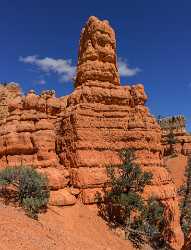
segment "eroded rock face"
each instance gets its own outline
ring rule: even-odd
[[[100,84],[94,87],[87,85],[77,88],[68,100],[68,107],[62,117],[60,123],[62,133],[61,146],[61,153],[59,156],[63,165],[71,170],[71,182],[74,187],[81,189],[80,197],[83,203],[87,204],[96,202],[96,194],[104,195],[102,189],[108,181],[106,170],[106,166],[120,163],[119,153],[121,149],[128,148],[132,148],[136,150],[136,162],[145,170],[153,173],[153,179],[152,186],[148,186],[145,191],[145,197],[154,196],[162,200],[173,215],[172,230],[175,234],[173,239],[169,239],[174,247],[179,250],[182,244],[183,238],[179,222],[179,212],[176,194],[176,189],[168,172],[163,166],[162,156],[161,133],[159,126],[154,119],[149,113],[147,108],[142,105],[145,95],[141,100],[141,95],[139,92],[140,84],[136,90],[136,86],[123,88],[110,85],[107,89]],[[140,95],[133,95],[137,91]]]
[[[53,206],[65,206],[74,205],[76,203],[76,199],[74,195],[73,195],[66,189],[59,189],[61,190],[53,191],[50,193],[50,199],[49,204]]]
[[[27,165],[31,165],[38,168],[53,166],[57,167],[59,162],[55,150],[55,142],[56,138],[54,128],[54,122],[56,118],[56,111],[59,112],[60,106],[59,100],[46,99],[42,97],[37,95],[31,90],[26,96],[20,96],[11,101],[8,106],[9,110],[9,114],[5,123],[1,125],[1,141],[2,145],[1,150],[5,153],[3,155],[6,159],[6,164],[10,166],[18,165],[22,164]],[[52,101],[58,102],[57,110],[53,110]]]
[[[107,21],[101,21],[91,16],[81,34],[76,80],[75,84],[76,88],[72,94],[66,97],[56,98],[54,91],[47,91],[38,96],[32,90],[25,96],[18,95],[8,103],[8,113],[4,122],[0,127],[0,167],[13,166],[24,164],[35,167],[38,171],[47,175],[52,190],[50,204],[55,205],[67,205],[74,204],[79,197],[84,204],[96,203],[96,194],[104,195],[103,188],[109,181],[106,170],[106,166],[122,163],[118,153],[123,149],[135,149],[135,162],[145,170],[153,173],[152,185],[146,187],[144,194],[145,198],[153,195],[161,199],[165,205],[167,214],[171,213],[173,219],[169,227],[172,232],[168,239],[174,249],[179,250],[183,243],[183,237],[179,222],[179,212],[176,194],[176,189],[168,172],[163,166],[163,148],[161,144],[161,131],[160,127],[145,105],[147,98],[142,84],[120,87],[119,76],[116,61],[116,47],[115,34]]]
[[[111,74],[111,69],[117,73],[116,64],[114,33],[106,21],[101,21],[92,16],[87,23],[81,34],[78,67],[77,66],[76,90],[67,98],[67,107],[65,111],[61,113],[58,121],[58,125],[60,133],[60,161],[65,167],[70,169],[71,175],[71,184],[75,187],[81,190],[80,196],[82,201],[87,204],[96,202],[96,194],[103,195],[103,188],[108,181],[106,170],[106,166],[113,164],[119,164],[121,161],[119,155],[120,149],[135,149],[135,161],[145,170],[153,173],[153,178],[152,185],[147,187],[144,194],[146,198],[152,195],[162,200],[165,205],[167,214],[172,214],[173,219],[169,230],[172,230],[173,234],[168,239],[174,249],[180,249],[183,243],[183,236],[179,222],[179,212],[176,194],[176,189],[171,177],[167,171],[163,166],[163,148],[161,144],[161,131],[160,127],[144,105],[147,99],[143,85],[139,84],[136,85],[123,87],[119,86],[118,74]],[[101,41],[102,46],[99,43],[99,37],[102,42],[102,35],[106,45],[110,44],[109,49],[105,49]],[[102,48],[104,49],[105,62],[102,56]]]
[[[62,188],[67,185],[68,181],[67,178],[59,163],[59,159],[56,153],[56,132],[54,126],[57,116],[61,109],[62,104],[59,99],[49,95],[45,96],[45,92],[40,96],[36,95],[34,91],[30,91],[26,96],[17,95],[14,99],[8,101],[8,113],[5,121],[0,126],[0,167],[13,166],[18,166],[23,165],[41,169],[46,167],[46,170],[40,170],[48,176],[52,189],[57,189]]]
[[[0,83],[0,123],[4,122],[8,114],[8,102],[11,100],[16,98],[17,97],[21,94],[21,90],[19,85],[16,83],[8,83],[10,84],[4,83]]]
[[[108,21],[100,21],[97,17],[91,16],[88,21],[86,26],[82,30],[80,38],[80,44],[78,60],[77,75],[76,82],[76,86],[79,86],[83,84],[88,82],[92,83],[92,81],[98,81],[104,84],[104,82],[109,82],[116,85],[119,85],[119,75],[116,63],[116,45],[115,34],[113,30],[109,25]]]
[[[186,121],[184,116],[180,115],[178,116],[174,116],[161,119],[159,119],[159,125],[161,126],[162,132],[162,144],[164,148],[164,155],[166,156],[174,154],[175,155],[180,155],[191,156],[191,136],[186,129]]]

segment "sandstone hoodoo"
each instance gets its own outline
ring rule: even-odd
[[[75,82],[76,87],[84,84],[90,81],[92,82],[109,82],[115,85],[119,85],[119,73],[117,68],[116,51],[116,43],[115,34],[113,30],[109,25],[108,20],[100,21],[96,17],[90,17],[86,26],[82,30],[80,38],[80,43],[78,59],[77,73],[76,84]]]
[[[135,148],[136,162],[145,170],[152,172],[154,176],[152,186],[148,186],[145,191],[145,196],[153,195],[164,201],[167,210],[173,214],[173,221],[171,227],[173,235],[169,240],[176,249],[180,249],[183,242],[183,238],[179,223],[179,211],[176,196],[176,190],[171,178],[166,170],[163,166],[162,156],[163,150],[161,143],[161,129],[153,117],[144,105],[147,99],[143,86],[140,84],[123,87],[119,85],[118,70],[116,66],[116,56],[115,52],[116,46],[114,33],[107,21],[101,21],[94,17],[90,17],[85,27],[81,33],[76,83],[75,84],[76,88],[72,94],[68,97],[66,110],[60,116],[60,127],[59,131],[63,131],[60,137],[61,149],[60,158],[63,165],[71,170],[71,184],[75,187],[81,190],[80,198],[86,204],[95,202],[95,196],[98,192],[102,194],[102,188],[107,181],[106,166],[120,163],[119,151],[124,148]]]
[[[153,173],[153,179],[151,185],[147,186],[144,193],[145,198],[154,196],[162,201],[166,209],[166,214],[172,214],[172,220],[169,226],[169,235],[168,240],[174,249],[181,249],[183,242],[183,236],[179,221],[179,211],[175,186],[163,163],[163,147],[161,143],[161,128],[146,106],[147,97],[142,84],[121,86],[120,83],[116,57],[116,43],[115,34],[108,21],[101,21],[95,17],[90,17],[87,23],[81,32],[75,89],[72,94],[66,97],[56,98],[53,91],[44,92],[39,96],[32,90],[25,97],[18,93],[11,101],[7,100],[5,105],[8,110],[1,123],[0,132],[1,154],[0,163],[1,167],[21,165],[21,164],[33,166],[48,176],[51,189],[51,205],[73,205],[78,198],[85,204],[96,203],[96,193],[103,194],[103,187],[109,182],[106,170],[108,165],[121,163],[119,152],[123,149],[135,149],[135,162],[141,166],[144,170]]]

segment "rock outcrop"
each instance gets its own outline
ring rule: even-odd
[[[174,154],[175,155],[180,155],[191,156],[191,135],[186,129],[186,121],[184,116],[180,115],[179,116],[175,116],[163,118],[158,120],[160,127],[161,125],[162,133],[162,144],[164,148],[164,155],[166,156]]]
[[[29,164],[37,168],[53,167],[57,167],[59,162],[55,150],[56,134],[55,136],[54,124],[56,120],[56,115],[60,110],[61,103],[56,98],[52,97],[47,99],[43,96],[36,95],[34,91],[30,91],[26,96],[19,96],[14,99],[8,103],[8,109],[9,113],[6,119],[6,122],[2,123],[0,128],[1,142],[1,166],[14,166],[23,164],[29,165]]]
[[[13,99],[14,99],[20,95],[21,94],[21,90],[19,84],[13,82],[11,83],[0,83],[0,123],[4,122],[8,114],[8,102]]]
[[[60,200],[61,195],[65,196],[65,190],[63,190],[68,184],[70,180],[68,170],[64,169],[62,165],[59,162],[59,158],[56,151],[57,149],[56,145],[57,141],[55,126],[58,114],[65,105],[63,101],[55,97],[53,91],[43,91],[40,96],[36,95],[32,89],[26,96],[22,96],[18,90],[16,93],[15,98],[10,98],[8,102],[6,99],[4,117],[1,121],[0,128],[0,167],[15,166],[19,166],[21,165],[34,167],[41,173],[46,175],[49,181],[50,189],[55,191],[60,189],[59,198]],[[12,90],[12,85],[7,85],[6,90]],[[55,199],[50,203],[54,204]],[[55,196],[55,193],[50,197]]]
[[[88,24],[82,30],[80,38],[80,43],[78,59],[77,74],[75,85],[76,87],[82,85],[87,82],[93,81],[97,81],[103,84],[109,82],[115,85],[119,85],[119,73],[117,68],[116,51],[116,43],[115,34],[113,30],[109,25],[108,20],[100,21],[96,17],[89,17]]]
[[[119,74],[117,66],[115,33],[107,21],[101,21],[91,16],[81,34],[75,89],[71,95],[63,98],[56,98],[51,91],[45,92],[38,96],[32,90],[25,96],[18,95],[7,104],[8,112],[0,126],[0,167],[24,165],[30,165],[48,176],[52,191],[50,201],[52,205],[71,205],[75,203],[77,197],[85,204],[95,203],[97,193],[104,195],[103,188],[109,182],[106,170],[107,166],[122,163],[118,153],[123,149],[135,149],[135,162],[145,170],[153,173],[152,185],[145,187],[145,198],[153,195],[158,198],[165,204],[166,212],[172,214],[172,221],[168,228],[171,233],[167,237],[173,249],[179,250],[183,243],[183,237],[179,222],[179,212],[176,194],[176,189],[169,174],[163,165],[163,148],[161,144],[161,131],[160,127],[145,105],[147,98],[142,84],[122,87],[119,80]]]
[[[166,207],[167,213],[171,213],[173,217],[172,224],[169,226],[172,233],[169,240],[174,249],[180,249],[183,242],[183,236],[180,228],[179,219],[179,211],[176,196],[176,189],[167,171],[163,166],[162,154],[163,150],[161,143],[161,130],[156,121],[144,105],[147,99],[143,86],[139,84],[131,86],[121,87],[119,83],[118,70],[116,64],[115,45],[114,33],[107,21],[101,21],[94,17],[90,17],[85,27],[82,31],[80,41],[80,48],[78,61],[77,74],[74,92],[68,97],[66,110],[60,113],[57,126],[60,134],[60,139],[59,144],[60,152],[59,157],[64,167],[70,169],[71,175],[71,184],[75,187],[81,190],[80,196],[83,203],[87,204],[96,202],[95,198],[97,193],[102,194],[102,189],[108,181],[106,170],[106,166],[113,164],[120,164],[120,159],[119,154],[120,150],[130,148],[135,150],[135,161],[145,170],[153,173],[153,180],[151,186],[146,187],[145,194],[145,198],[153,195],[163,201]]]

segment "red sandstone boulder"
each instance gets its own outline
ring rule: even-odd
[[[106,168],[86,168],[80,167],[82,168],[72,169],[72,182],[75,187],[86,188],[90,187],[103,186],[103,184],[107,183],[108,179]]]
[[[66,175],[65,177],[65,173],[60,169],[55,168],[51,167],[48,168],[38,169],[38,172],[47,176],[49,185],[52,190],[56,190],[61,189],[67,186],[67,185],[69,181],[69,177],[68,179]]]
[[[49,205],[56,206],[61,206],[74,205],[76,203],[76,199],[74,195],[73,195],[66,189],[61,189],[57,191],[52,191],[50,192],[50,196]]]

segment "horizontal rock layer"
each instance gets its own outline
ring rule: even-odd
[[[44,92],[39,96],[34,93],[34,91],[30,91],[26,96],[21,96],[21,93],[17,92],[16,98],[6,99],[5,101],[7,113],[1,121],[0,126],[0,167],[15,166],[20,166],[22,165],[37,168],[39,172],[47,175],[51,190],[57,190],[63,188],[70,183],[69,172],[62,167],[59,161],[60,161],[56,151],[57,149],[56,145],[57,141],[55,126],[57,116],[65,106],[63,100],[59,99],[54,96],[54,92],[48,91]],[[10,89],[8,84],[7,86],[8,90]]]
[[[169,239],[172,245],[179,249],[183,238],[179,223],[179,212],[176,194],[176,190],[171,177],[167,171],[163,166],[163,149],[161,143],[161,130],[159,126],[144,104],[147,97],[146,96],[142,85],[127,87],[114,86],[108,83],[106,88],[99,83],[87,84],[77,88],[68,98],[68,104],[66,110],[60,113],[57,125],[58,131],[62,131],[59,142],[61,150],[59,156],[61,162],[65,167],[70,169],[71,177],[71,184],[75,187],[81,189],[80,198],[84,204],[96,203],[97,195],[104,197],[104,187],[109,182],[107,174],[106,167],[110,165],[120,164],[121,160],[119,154],[120,150],[129,148],[135,150],[135,163],[139,164],[145,171],[153,172],[152,185],[145,187],[144,197],[147,198],[151,196],[155,196],[164,202],[167,210],[173,214],[173,220],[170,226],[175,235],[173,239]]]
[[[164,155],[168,156],[173,154],[175,155],[179,155],[181,154],[187,156],[191,156],[191,136],[189,132],[187,132],[186,127],[186,121],[184,117],[185,116],[171,116],[173,117],[162,118],[164,119],[159,119],[159,125],[161,126],[162,132],[162,144],[164,148]]]

